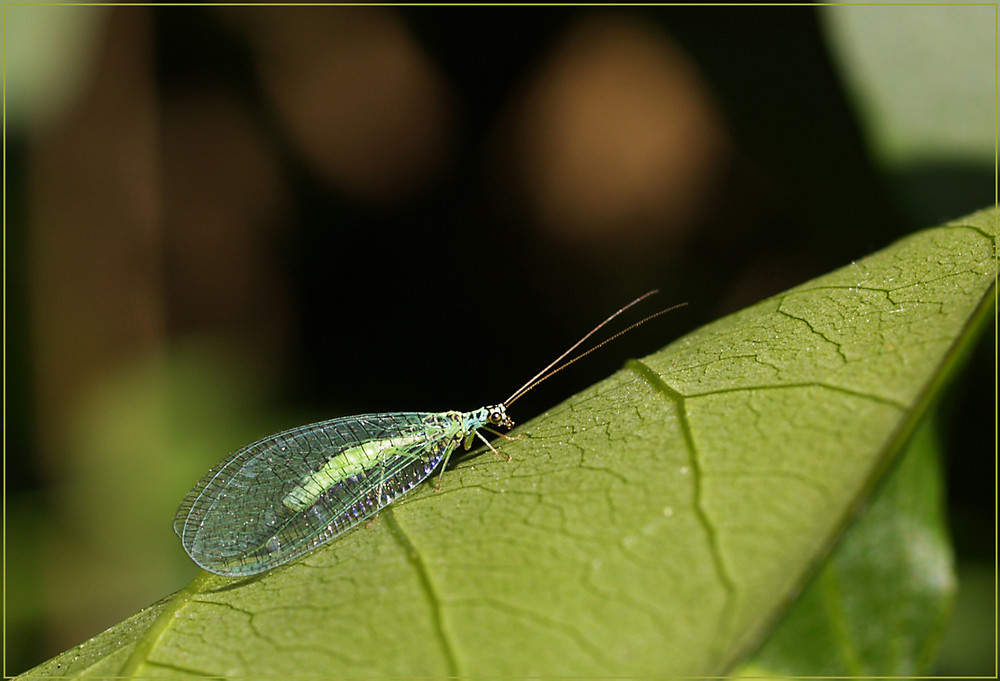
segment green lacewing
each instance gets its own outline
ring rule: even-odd
[[[477,437],[493,452],[501,456],[479,430],[505,436],[489,427],[514,427],[506,408],[536,385],[635,327],[685,304],[675,305],[646,317],[559,366],[560,362],[612,320],[656,291],[649,291],[608,317],[501,403],[471,411],[375,413],[338,418],[278,432],[239,449],[207,473],[182,501],[174,520],[174,529],[192,560],[207,571],[228,577],[243,577],[267,571],[291,561],[329,541],[371,517],[429,477],[436,468],[444,470],[452,453],[461,445],[468,451]]]

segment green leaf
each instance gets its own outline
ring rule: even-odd
[[[982,143],[995,135],[995,100],[993,92],[995,39],[993,7],[983,4],[895,5],[852,2],[819,8],[830,51],[857,115],[866,131],[870,149],[882,167],[895,168],[936,159],[953,163],[973,161],[993,167],[993,145]]]
[[[425,484],[367,528],[358,529],[300,560],[256,578],[234,581],[204,573],[178,594],[32,671],[27,675],[330,677],[475,675],[480,676],[711,675],[725,673],[763,641],[865,501],[994,307],[996,213],[991,209],[949,225],[915,234],[874,255],[695,331],[650,357],[628,362],[623,370],[525,425],[520,440],[501,443],[509,463],[488,454],[466,459],[446,475],[440,493]],[[860,579],[848,570],[839,579]]]
[[[913,677],[928,673],[955,596],[954,558],[945,523],[937,416],[933,413],[923,420],[893,471],[888,475],[859,521],[854,524],[813,581],[741,674],[756,678],[772,676]]]

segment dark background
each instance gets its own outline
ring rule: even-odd
[[[991,136],[979,158],[941,156],[890,168],[876,157],[848,81],[831,56],[831,34],[814,8],[222,8],[74,8],[47,11],[101,13],[62,106],[8,126],[6,154],[6,444],[8,673],[20,671],[74,645],[186,583],[194,572],[169,529],[173,510],[192,483],[227,451],[274,430],[337,415],[370,411],[469,409],[500,401],[596,322],[647,289],[662,290],[645,312],[686,300],[690,305],[634,332],[519,401],[512,416],[520,422],[705,322],[862,257],[906,234],[994,203]],[[976,580],[992,569],[994,476],[990,445],[995,347],[990,337],[945,401],[951,518],[961,565]]]

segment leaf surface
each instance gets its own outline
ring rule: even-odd
[[[179,593],[27,674],[55,676],[251,676],[258,677],[458,675],[496,676],[711,675],[724,673],[764,640],[885,472],[982,323],[994,312],[996,213],[991,210],[910,236],[873,255],[690,333],[547,412],[520,429],[523,438],[500,444],[509,462],[488,454],[467,458],[446,474],[441,492],[424,484],[371,525],[350,533],[302,559],[254,579],[231,580],[204,573]]]
[[[800,676],[831,677],[918,677],[928,674],[956,594],[954,557],[945,522],[941,455],[937,421],[933,413],[924,419],[900,458],[867,507],[809,585],[741,674],[755,678]]]

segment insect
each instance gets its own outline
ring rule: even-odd
[[[477,438],[502,457],[480,431],[502,435],[491,427],[513,428],[514,423],[507,413],[507,407],[544,380],[639,325],[685,304],[675,305],[644,318],[557,367],[560,362],[609,322],[656,291],[649,291],[608,317],[501,403],[471,411],[377,413],[338,418],[282,431],[243,447],[213,468],[196,484],[178,508],[173,527],[187,553],[201,568],[222,576],[243,577],[267,571],[295,559],[361,523],[428,478],[437,467],[444,470],[451,455],[461,444],[468,451]]]

